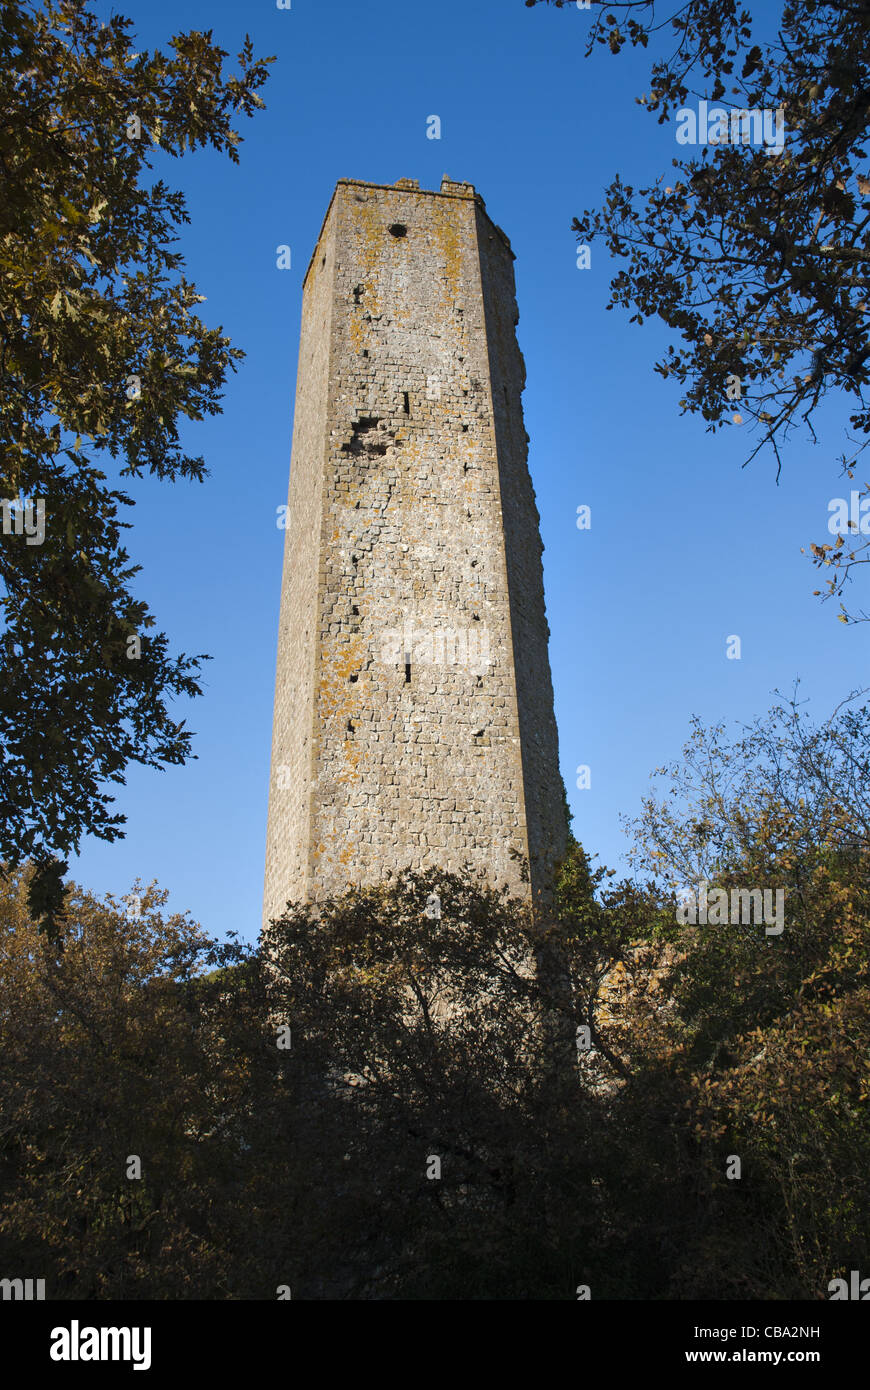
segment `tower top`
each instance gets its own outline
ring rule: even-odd
[[[362,180],[342,178],[337,181],[339,185],[352,185],[371,188],[396,189],[420,193],[426,196],[456,196],[476,199],[483,205],[483,199],[476,191],[474,186],[471,182],[453,180],[444,173],[439,190],[420,189],[419,179],[405,177],[398,179],[392,186]]]
[[[460,199],[464,201],[473,201],[486,215],[492,226],[513,256],[508,237],[489,217],[484,200],[471,182],[452,180],[445,172],[439,190],[421,189],[419,180],[407,177],[401,178],[391,185],[356,179],[339,178],[323,220],[318,238],[303,281],[303,286],[316,258],[324,230],[329,220],[336,198],[343,189],[382,191],[411,195],[416,197]]]

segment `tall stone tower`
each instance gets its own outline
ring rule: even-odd
[[[538,516],[528,468],[521,399],[526,374],[514,331],[518,318],[510,244],[471,185],[444,178],[439,193],[421,190],[414,179],[387,186],[339,180],[305,278],[279,632],[264,904],[265,920],[280,914],[288,900],[315,900],[353,884],[380,882],[388,869],[475,866],[524,897],[545,890],[554,862],[565,851],[566,827],[548,655]],[[521,882],[519,858],[529,861],[529,882]]]

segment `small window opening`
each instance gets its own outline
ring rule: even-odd
[[[460,427],[462,428],[462,432],[468,432],[469,427],[468,424],[464,424]]]
[[[349,679],[350,679],[350,683],[358,683],[358,674],[352,674]]]
[[[351,734],[355,732],[353,723],[352,723],[351,719],[348,719],[346,728],[346,732],[351,733]]]
[[[411,683],[411,654],[405,651],[404,658],[405,685]]]
[[[352,607],[352,616],[359,616],[359,611],[358,606],[354,605]]]
[[[363,349],[362,354],[363,358],[367,358],[369,357],[369,353],[368,349]]]
[[[321,267],[324,267],[326,262],[326,257],[325,254],[322,258],[321,263]]]
[[[359,305],[364,292],[364,287],[361,283],[355,286],[353,293],[353,297],[355,305]]]
[[[407,226],[399,223],[395,223],[390,226],[389,231],[392,236],[396,238],[404,238],[407,234]]]
[[[407,391],[403,393],[403,408],[406,415],[410,414],[409,394]]]

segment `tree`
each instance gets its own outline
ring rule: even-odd
[[[251,1108],[266,1116],[276,1049],[267,1032],[256,960],[236,943],[217,944],[184,915],[163,916],[166,892],[136,885],[126,904],[68,888],[58,949],[38,931],[27,908],[27,875],[12,874],[0,887],[0,1100],[0,1249],[4,1268],[46,1279],[48,1298],[221,1297],[238,1295],[254,1253],[239,1236],[243,1220],[258,1227],[256,1194],[246,1164]]]
[[[56,946],[38,931],[27,908],[27,875],[13,875],[0,889],[0,1258],[15,1277],[46,1277],[50,1298],[271,1298],[289,1286],[294,1299],[572,1299],[584,1283],[596,1298],[824,1298],[830,1279],[860,1265],[870,1209],[870,1149],[865,1118],[870,1072],[870,876],[855,794],[867,746],[865,714],[814,729],[760,720],[751,748],[699,729],[669,812],[643,811],[638,850],[654,872],[703,841],[722,847],[700,864],[714,881],[751,887],[775,866],[790,886],[783,937],[767,939],[760,928],[681,926],[667,885],[608,884],[577,844],[570,848],[559,891],[559,920],[548,924],[470,874],[410,873],[321,904],[294,907],[272,925],[263,954],[215,942],[185,916],[163,917],[161,892],[136,888],[125,905],[68,888]],[[565,1008],[576,1043],[555,1067],[548,1016]],[[557,947],[571,990],[532,968],[542,941]],[[727,1156],[740,1156],[740,1182],[728,1179]]]
[[[327,1096],[333,1099],[331,1139],[320,1141],[321,1190],[328,1207],[315,1264],[334,1264],[337,1235],[347,1282],[337,1296],[357,1298],[573,1298],[578,1284],[591,1284],[597,1297],[634,1296],[646,1277],[636,1224],[628,1234],[623,1224],[625,1174],[639,1164],[637,1131],[623,1131],[616,1095],[631,1077],[624,1060],[630,1036],[606,1012],[607,980],[641,934],[653,931],[662,906],[624,884],[612,892],[624,911],[609,911],[593,896],[607,876],[574,844],[565,867],[558,920],[545,921],[471,873],[403,872],[383,883],[311,906],[297,906],[273,923],[262,944],[273,975],[272,1010],[293,1020],[295,1069],[329,1080],[307,1127],[323,1136],[321,1115]],[[554,1050],[553,1015],[563,1016],[570,1038],[568,1049]],[[559,955],[560,971],[535,968],[544,947]]]
[[[695,724],[682,761],[662,770],[667,794],[649,797],[635,822],[636,861],[674,885],[697,886],[702,879],[727,891],[783,889],[783,931],[773,935],[743,916],[680,927],[665,984],[671,1007],[667,1023],[644,1049],[644,1068],[658,1090],[665,1067],[683,1090],[684,1128],[692,1134],[698,1150],[683,1172],[694,1197],[705,1202],[703,1219],[683,1232],[683,1256],[671,1275],[672,1297],[825,1297],[829,1282],[863,1259],[870,1208],[866,1109],[870,1086],[870,815],[867,776],[870,759],[870,710],[853,699],[816,727],[793,695],[736,737]],[[740,1182],[728,1180],[726,1155],[741,1159]]]
[[[469,874],[400,873],[382,885],[288,911],[265,936],[272,1012],[292,1020],[295,1081],[308,1077],[307,1132],[317,1137],[300,1173],[318,1156],[322,1210],[315,1220],[302,1202],[296,1245],[304,1269],[343,1267],[332,1296],[347,1298],[566,1298],[587,1283],[594,1298],[824,1298],[831,1279],[859,1266],[870,1209],[867,1097],[870,1092],[870,811],[867,791],[870,711],[853,700],[817,728],[794,697],[736,737],[695,725],[683,759],[668,770],[667,795],[649,799],[636,823],[636,880],[616,884],[573,843],[562,866],[555,919],[547,922]],[[784,930],[769,936],[759,918],[693,925],[680,917],[675,889],[703,878],[730,891],[784,891]],[[552,1014],[563,1014],[577,1045],[554,1066]],[[533,968],[543,945],[557,953],[562,972]]]
[[[0,417],[2,424],[3,535],[0,539],[2,622],[0,629],[0,857],[16,864],[32,858],[31,908],[50,923],[59,908],[65,857],[87,833],[111,840],[123,833],[104,785],[121,782],[131,761],[158,768],[189,758],[191,733],[169,715],[169,699],[199,694],[199,657],[172,656],[151,612],[129,587],[137,571],[122,543],[131,497],[112,486],[94,458],[118,461],[120,478],[150,474],[167,481],[205,478],[204,460],[183,452],[178,422],[217,413],[225,375],[244,354],[194,312],[203,297],[183,275],[175,228],[189,220],[182,193],[143,180],[159,153],[173,157],[208,144],[238,162],[234,117],[257,109],[269,59],[255,60],[247,37],[239,57],[239,76],[224,76],[224,53],[207,33],[180,34],[171,40],[172,54],[133,52],[129,20],[116,15],[103,25],[82,0],[0,0]]]
[[[564,1108],[544,1104],[556,1092],[542,1080],[539,1065],[542,995],[531,964],[537,937],[530,917],[520,904],[471,875],[433,872],[396,874],[382,886],[355,891],[312,907],[299,906],[271,925],[263,944],[274,975],[273,1006],[293,1020],[297,1068],[328,1079],[329,1091],[345,1110],[345,1162],[330,1220],[344,1232],[344,1264],[350,1275],[343,1297],[526,1297],[552,1297],[555,1176],[530,1186],[529,1170],[540,1172],[540,1154],[562,1153],[561,1178],[569,1187],[582,1182],[582,1156],[575,1143],[564,1148],[556,1139],[566,1123]],[[577,1076],[567,1069],[563,1097]],[[516,1261],[516,1242],[525,1245],[525,1260]]]
[[[815,440],[814,421],[826,396],[852,405],[841,470],[851,481],[870,432],[870,411],[864,392],[870,381],[870,172],[865,145],[870,107],[870,30],[864,5],[834,0],[785,0],[778,23],[760,18],[767,39],[754,34],[751,16],[733,0],[690,0],[659,22],[653,0],[609,4],[596,0],[586,52],[601,44],[617,55],[627,43],[644,47],[668,26],[674,32],[674,52],[653,62],[650,91],[636,98],[664,124],[676,116],[675,138],[682,151],[666,184],[634,189],[617,176],[606,191],[605,205],[573,219],[579,242],[601,237],[624,265],[612,280],[609,305],[632,309],[631,322],[657,316],[683,339],[656,364],[656,372],[687,387],[680,409],[701,415],[711,430],[754,421],[758,438],[746,461],[768,446],[781,469],[783,440],[801,423]],[[825,596],[840,595],[855,566],[870,562],[870,485],[865,484],[835,540],[809,546],[815,565],[831,572]],[[850,615],[841,604],[841,621],[867,620],[868,614]],[[706,122],[697,104],[709,98]]]
[[[47,1277],[50,1298],[274,1298],[279,1287],[291,1286],[294,1298],[567,1297],[595,1264],[595,1232],[603,1211],[587,1165],[593,1123],[573,1055],[560,1078],[540,1067],[542,994],[529,967],[536,935],[522,906],[465,875],[403,875],[391,885],[292,913],[274,926],[264,961],[231,943],[220,947],[185,917],[161,915],[164,893],[136,888],[126,905],[69,888],[57,950],[38,932],[28,912],[26,876],[14,875],[0,889],[0,1247],[4,1267],[24,1277]]]

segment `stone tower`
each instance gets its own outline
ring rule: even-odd
[[[437,194],[406,178],[389,187],[342,178],[336,188],[305,277],[279,631],[264,903],[266,921],[291,901],[314,900],[352,884],[372,884],[393,868],[459,868],[466,860],[523,897],[545,891],[554,862],[565,851],[566,824],[548,655],[538,516],[529,473],[521,402],[526,370],[514,335],[518,316],[510,245],[472,186],[445,178]],[[518,856],[529,861],[530,882],[521,882]]]

